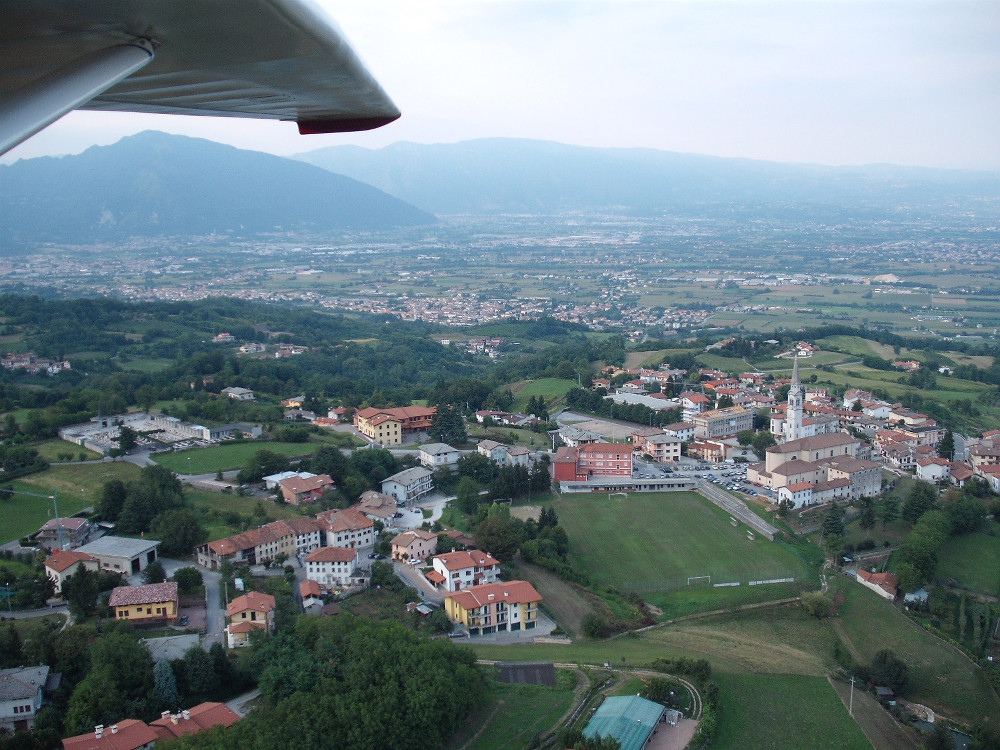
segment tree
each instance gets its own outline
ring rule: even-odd
[[[860,527],[866,530],[866,537],[870,537],[871,530],[876,525],[876,517],[875,504],[873,498],[866,496],[860,497],[861,511],[858,522]]]
[[[935,506],[937,498],[937,492],[934,486],[924,481],[916,481],[911,489],[903,506],[902,516],[909,524],[915,524],[924,513]]]
[[[775,444],[775,439],[771,432],[766,430],[761,430],[755,434],[752,443],[754,451],[758,458],[763,459],[766,454],[767,449]]]
[[[459,481],[456,490],[456,502],[460,510],[464,513],[471,515],[475,513],[478,504],[480,500],[479,489],[479,485],[473,478],[464,475]]]
[[[198,645],[194,645],[186,651],[183,660],[189,699],[193,702],[209,699],[218,689],[219,683],[212,657]]]
[[[487,516],[476,529],[474,536],[478,548],[489,553],[502,562],[511,561],[521,542],[520,530],[515,522],[510,516],[509,507],[505,504],[494,504],[490,509]]]
[[[943,507],[951,522],[951,530],[953,534],[966,534],[976,530],[984,523],[986,516],[986,508],[978,499],[964,498],[956,502],[948,503]]]
[[[94,726],[98,724],[110,725],[125,717],[126,701],[118,689],[109,669],[91,671],[74,689],[68,702],[65,720],[66,729],[69,735],[81,734],[92,731]]]
[[[152,584],[165,582],[167,577],[165,570],[161,561],[157,559],[147,564],[142,573],[142,579],[145,584]]]
[[[835,502],[833,502],[824,517],[821,528],[821,533],[824,538],[832,536],[843,536],[844,530],[843,520],[845,512],[842,506]]]
[[[755,434],[754,430],[742,430],[736,433],[737,440],[741,446],[748,447],[752,445]]]
[[[938,455],[949,460],[953,459],[955,447],[953,434],[951,430],[947,430],[937,448]]]
[[[801,600],[802,605],[806,612],[817,619],[824,619],[832,614],[833,608],[833,601],[827,597],[820,591],[808,592],[802,595]]]
[[[128,494],[124,483],[119,480],[111,480],[103,485],[98,503],[98,510],[103,520],[108,521],[113,523],[117,521],[121,512]]]
[[[154,691],[163,710],[176,709],[180,701],[175,674],[169,661],[164,659],[156,663],[153,670],[154,686]]]
[[[124,455],[134,449],[138,444],[138,433],[133,429],[126,425],[120,425],[118,435],[113,439],[117,444],[120,454]]]
[[[895,692],[900,693],[905,690],[908,678],[908,667],[891,649],[883,649],[878,652],[868,668],[868,677],[871,684],[877,686],[888,686]]]
[[[896,520],[899,516],[899,503],[896,497],[889,495],[883,495],[876,504],[876,516],[881,524],[881,528],[885,530],[889,524]]]
[[[606,617],[602,614],[592,610],[586,613],[581,620],[581,627],[585,635],[589,638],[594,639],[598,639],[606,637],[610,631],[610,626]]]
[[[200,588],[203,584],[203,577],[200,571],[196,567],[189,566],[180,568],[176,570],[173,576],[173,580],[178,584],[178,589],[183,592],[193,592]]]
[[[160,552],[169,557],[182,557],[191,553],[200,544],[206,540],[208,535],[193,512],[185,508],[179,508],[164,512],[154,518],[151,524],[151,534],[161,540]]]
[[[468,439],[464,421],[459,413],[448,404],[442,404],[437,407],[428,430],[428,435],[440,442],[455,445],[466,443]]]
[[[69,606],[72,616],[78,621],[93,615],[96,610],[98,595],[98,575],[96,571],[90,570],[80,563],[74,572],[63,581],[61,588],[62,596]]]

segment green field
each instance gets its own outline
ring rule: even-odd
[[[312,443],[280,443],[246,442],[225,444],[193,449],[176,453],[166,453],[153,456],[156,462],[179,474],[203,474],[242,468],[258,450],[264,449],[290,457],[308,455],[318,449],[319,445]]]
[[[513,411],[519,412],[524,410],[530,398],[541,395],[550,404],[555,399],[563,397],[571,389],[577,387],[577,383],[573,380],[557,378],[542,378],[512,385],[511,390],[515,396]]]
[[[446,746],[451,750],[462,748],[469,750],[520,750],[526,747],[533,747],[532,740],[542,736],[555,728],[558,721],[569,709],[573,699],[576,674],[560,669],[557,673],[557,685],[554,689],[541,686],[496,684],[485,707],[469,718],[466,724]]]
[[[761,539],[748,540],[746,526],[732,527],[728,514],[695,493],[636,493],[625,499],[617,496],[610,500],[604,495],[563,496],[553,506],[570,539],[570,557],[573,565],[590,576],[596,583],[641,592],[662,592],[687,587],[687,577],[712,575],[712,583],[733,582],[755,580],[802,576],[807,572],[792,548]]]
[[[202,525],[205,529],[209,541],[226,537],[258,526],[271,520],[298,518],[302,515],[295,507],[284,504],[277,504],[270,502],[262,502],[267,514],[267,520],[257,519],[253,514],[259,501],[249,497],[242,497],[232,494],[211,492],[185,488],[185,498],[189,506],[198,513]],[[242,518],[251,517],[250,521],[236,525],[229,523],[225,515],[230,513],[238,513]]]
[[[805,747],[815,750],[870,750],[871,745],[851,718],[826,678],[796,675],[748,675],[716,674],[716,681],[720,688],[722,703],[718,718],[718,728],[711,747],[721,750],[751,748],[758,750],[796,750]]]
[[[85,455],[85,460],[91,460],[100,459],[102,455],[88,449],[66,441],[58,439],[52,439],[41,443],[30,446],[38,451],[41,458],[50,463],[65,460],[58,454],[66,454],[68,453],[72,455],[71,461],[75,461],[79,460],[81,454]]]
[[[892,649],[909,667],[909,684],[903,695],[908,699],[927,705],[946,716],[971,723],[981,718],[1000,716],[1000,700],[988,685],[984,673],[958,650],[912,622],[888,602],[872,592],[843,578],[834,580],[835,587],[844,594],[845,600],[834,623],[856,661],[869,662],[880,649]]]
[[[981,532],[950,537],[940,552],[936,575],[938,579],[953,579],[959,587],[995,596],[1000,595],[1000,537]],[[994,523],[993,530],[998,527]]]

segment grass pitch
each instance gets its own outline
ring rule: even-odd
[[[749,581],[789,577],[802,578],[807,571],[791,548],[761,539],[749,540],[746,525],[732,526],[729,515],[696,493],[639,493],[610,499],[605,495],[565,495],[553,505],[570,539],[571,563],[599,584],[644,593],[688,589],[688,577],[712,575],[711,583],[740,582],[743,590]],[[705,579],[691,583],[711,589]]]
[[[320,446],[314,443],[279,443],[247,442],[245,443],[232,443],[193,449],[176,453],[161,454],[153,457],[157,463],[170,469],[178,474],[201,474],[242,468],[258,450],[264,449],[287,456],[300,456],[314,453]]]
[[[994,596],[1000,595],[1000,538],[982,532],[950,537],[940,552],[936,576],[940,579],[953,579],[961,586],[970,590]]]

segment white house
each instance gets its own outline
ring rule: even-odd
[[[375,537],[374,523],[356,505],[342,510],[330,510],[317,514],[316,518],[326,528],[326,547],[343,547],[353,549],[374,545]]]
[[[41,707],[44,687],[48,678],[49,666],[36,666],[38,667],[4,669],[0,671],[0,727],[11,731],[31,729],[34,724],[35,713]]]
[[[358,553],[357,549],[338,547],[322,547],[310,553],[305,558],[307,570],[307,579],[315,582],[327,589],[349,586],[351,578],[357,567]]]
[[[61,588],[64,580],[75,573],[81,564],[85,569],[96,572],[99,570],[100,563],[97,559],[87,554],[69,550],[60,550],[47,559],[44,564],[47,576],[53,581],[55,596],[61,595]]]
[[[420,447],[419,454],[419,460],[421,465],[432,470],[442,466],[450,466],[456,464],[460,456],[460,452],[456,449],[446,444],[440,443],[430,443]]]
[[[477,450],[479,454],[483,455],[501,466],[529,466],[530,451],[522,446],[510,446],[491,440],[486,439],[477,444]]]
[[[397,502],[402,505],[408,505],[415,502],[424,495],[432,491],[433,485],[431,472],[424,468],[415,467],[397,473],[389,477],[382,482],[381,489],[382,493],[395,497]]]
[[[220,392],[232,399],[239,401],[253,401],[255,397],[253,391],[249,389],[238,387],[227,387]]]
[[[809,482],[799,482],[779,487],[777,491],[778,501],[790,502],[794,508],[800,508],[812,504],[812,498],[814,485]]]
[[[450,592],[485,583],[496,583],[499,578],[499,561],[486,553],[474,549],[466,551],[458,551],[436,555],[432,559],[433,570],[427,574],[427,579],[436,586],[442,586]]]
[[[928,482],[934,483],[950,477],[950,462],[944,458],[936,457],[928,457],[916,461],[916,474],[918,478]]]

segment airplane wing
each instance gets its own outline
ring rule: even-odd
[[[137,112],[260,118],[295,121],[301,133],[344,132],[377,128],[399,118],[399,111],[357,57],[337,25],[309,0],[24,0],[4,0],[0,5],[0,154],[75,108]]]

